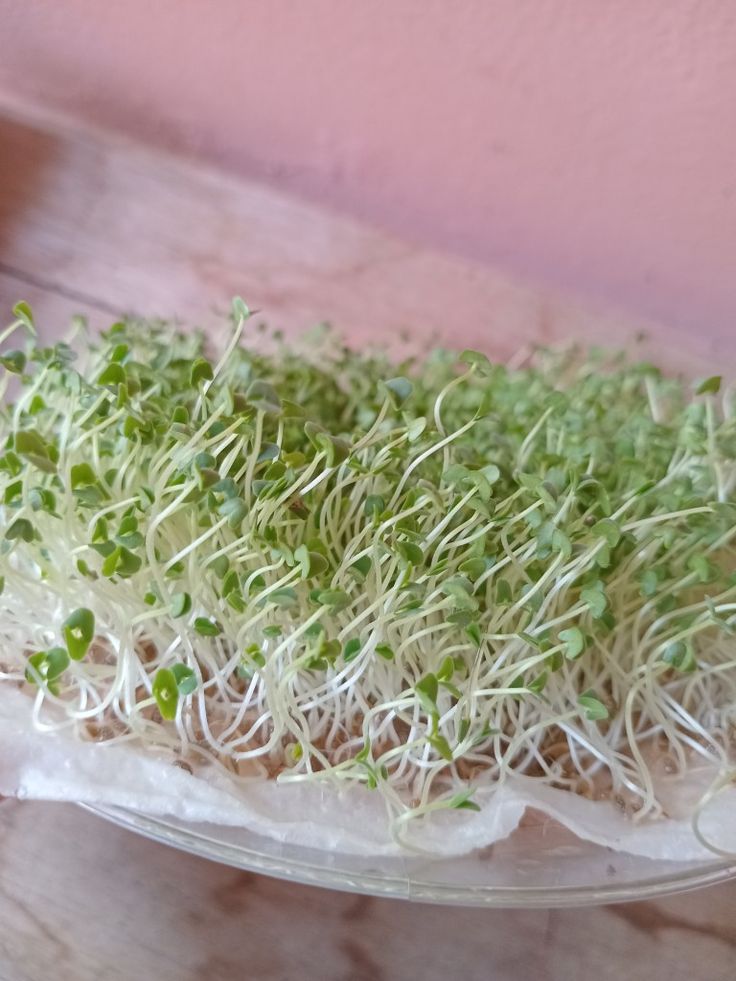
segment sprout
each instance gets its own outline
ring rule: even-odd
[[[172,720],[176,717],[177,707],[179,699],[179,689],[176,677],[172,669],[162,668],[157,671],[152,683],[152,694],[164,720]]]
[[[95,616],[91,610],[84,608],[79,608],[69,615],[62,625],[62,631],[69,657],[73,660],[78,661],[83,659],[88,651],[95,634]]]
[[[695,756],[727,772],[736,692],[736,415],[732,391],[714,376],[693,389],[644,366],[573,351],[539,351],[523,370],[494,365],[480,352],[435,352],[397,365],[377,351],[351,352],[325,332],[308,344],[266,338],[259,348],[243,345],[253,314],[239,297],[231,309],[232,334],[220,352],[209,352],[200,335],[137,320],[116,323],[87,347],[38,344],[28,304],[20,304],[0,343],[21,330],[29,340],[0,353],[1,376],[18,375],[0,410],[0,465],[3,682],[31,685],[46,728],[114,719],[117,737],[178,754],[193,746],[235,773],[243,760],[287,780],[355,782],[382,794],[398,830],[411,818],[441,808],[473,810],[476,786],[497,786],[511,773],[527,773],[552,786],[587,792],[596,784],[634,795],[639,819],[663,813],[647,759],[660,750],[676,757],[682,771]]]

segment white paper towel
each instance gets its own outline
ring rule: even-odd
[[[171,816],[187,821],[242,827],[287,843],[360,855],[398,855],[402,849],[392,838],[383,802],[379,796],[359,787],[339,788],[330,783],[281,785],[265,780],[242,784],[213,768],[204,776],[195,776],[133,744],[90,743],[77,740],[71,731],[39,732],[32,726],[32,700],[16,689],[0,687],[0,794],[25,798],[120,806],[156,816]],[[514,830],[528,807],[543,811],[583,839],[636,855],[681,861],[715,857],[695,838],[689,820],[668,820],[634,823],[608,802],[591,801],[524,776],[514,776],[501,787],[480,788],[474,796],[482,811],[441,811],[411,824],[410,845],[441,857],[462,854],[504,838]],[[718,795],[703,814],[702,831],[722,848],[736,851],[736,785]],[[687,788],[690,795],[701,793],[713,775],[700,773]]]

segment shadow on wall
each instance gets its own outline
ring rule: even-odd
[[[0,115],[0,212],[0,272],[13,275],[33,275],[33,271],[25,268],[23,262],[23,239],[33,231],[35,205],[41,188],[58,155],[59,144],[47,135],[24,125],[10,117]]]
[[[63,227],[54,235],[55,221],[48,213],[49,201],[60,200],[65,203],[70,196],[64,186],[62,162],[65,146],[55,135],[6,114],[0,113],[0,282],[0,326],[9,321],[13,305],[21,299],[31,304],[44,337],[49,341],[62,335],[73,315],[82,314],[92,320],[118,313],[104,303],[65,286],[65,266],[74,259],[72,246],[67,244]],[[83,222],[85,216],[81,211],[69,216],[69,220]]]

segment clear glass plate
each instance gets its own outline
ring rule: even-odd
[[[582,841],[545,815],[527,815],[519,828],[505,840],[459,858],[432,860],[419,856],[367,858],[283,844],[240,828],[188,824],[172,819],[148,816],[119,808],[87,806],[89,810],[121,826],[192,854],[238,868],[306,884],[377,896],[453,905],[499,907],[556,907],[586,905],[655,898],[736,877],[736,863],[721,860],[682,863],[658,861],[628,855]]]

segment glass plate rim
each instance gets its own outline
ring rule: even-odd
[[[720,883],[736,878],[736,863],[730,860],[715,860],[692,869],[653,876],[634,883],[585,886],[491,886],[474,885],[459,887],[414,878],[330,868],[315,862],[266,855],[254,848],[221,841],[194,826],[182,822],[170,823],[167,819],[113,806],[79,803],[80,807],[118,826],[152,840],[199,857],[238,869],[300,884],[383,898],[392,898],[432,904],[492,908],[557,908],[586,906],[655,899]]]

